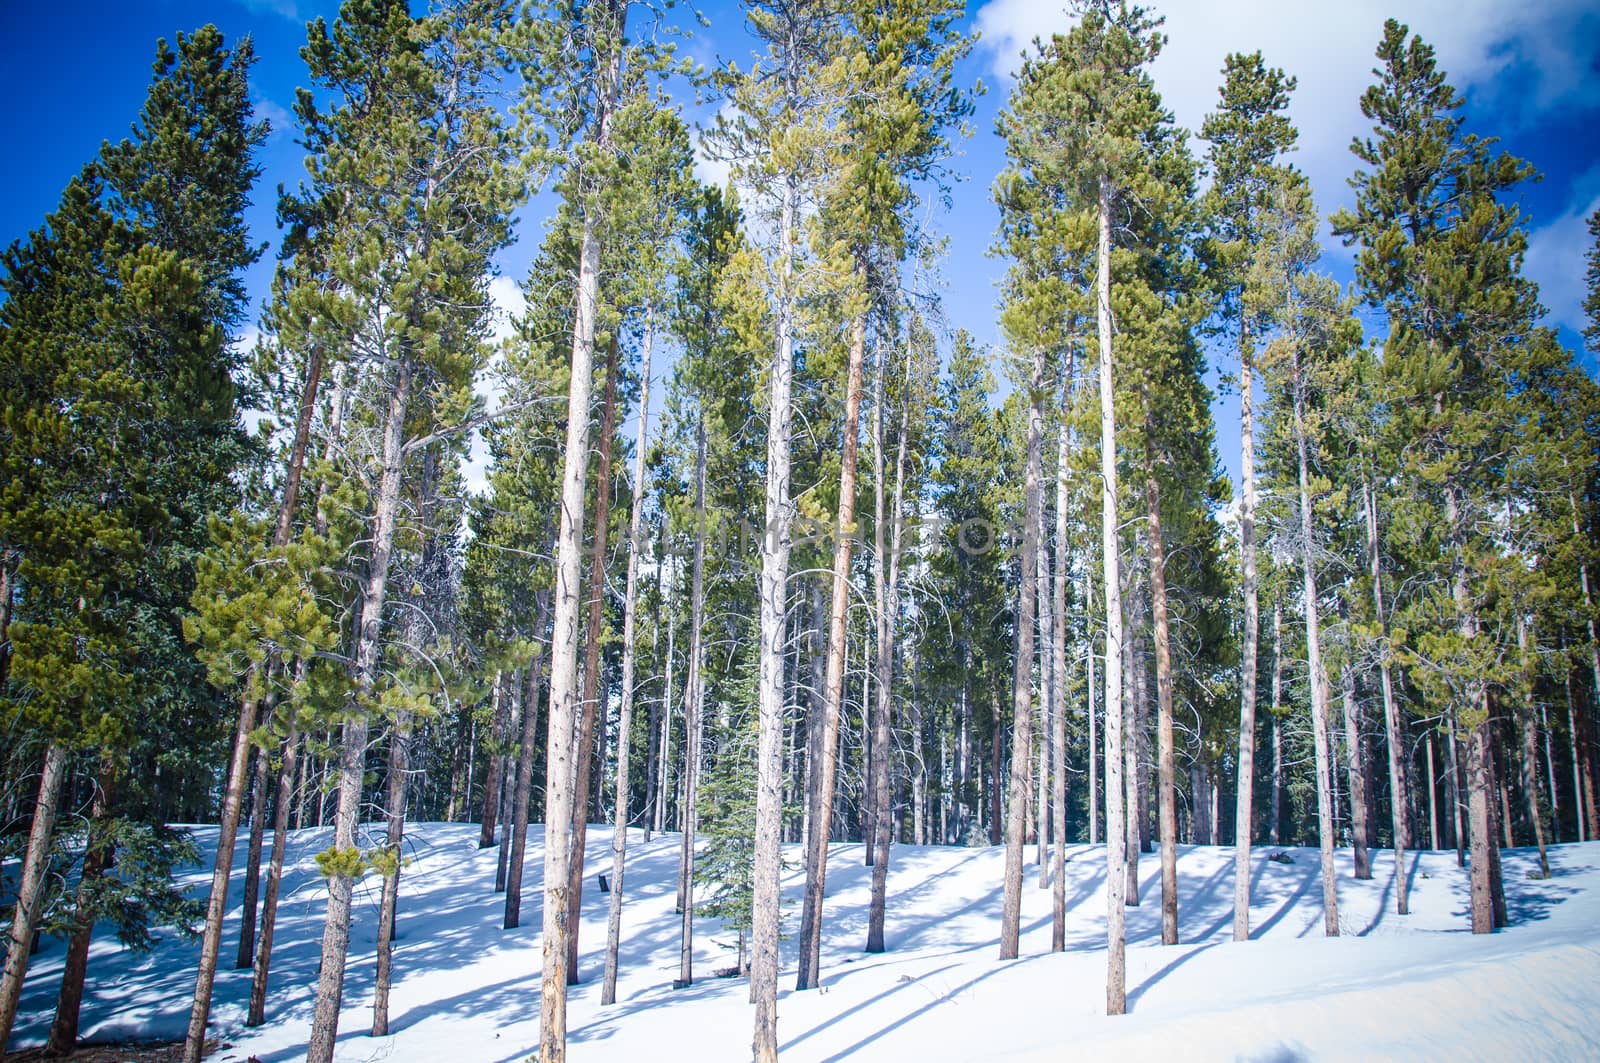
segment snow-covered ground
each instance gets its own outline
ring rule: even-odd
[[[1342,938],[1325,939],[1316,850],[1258,848],[1254,912],[1257,941],[1232,943],[1233,855],[1227,848],[1179,847],[1180,946],[1159,946],[1159,877],[1154,857],[1142,860],[1141,907],[1128,912],[1128,1016],[1104,1017],[1104,850],[1068,847],[1068,951],[1050,954],[1050,897],[1030,863],[1024,892],[1021,960],[997,961],[1002,850],[897,846],[891,863],[886,955],[863,954],[870,876],[859,843],[832,848],[820,991],[792,992],[796,940],[786,936],[779,1006],[782,1055],[787,1060],[1055,1060],[1064,1058],[1305,1060],[1320,1059],[1578,1060],[1600,1058],[1600,843],[1553,847],[1551,880],[1530,880],[1534,854],[1507,850],[1503,864],[1512,927],[1487,938],[1467,932],[1467,878],[1451,853],[1422,853],[1413,867],[1412,915],[1394,915],[1392,853],[1378,852],[1373,881],[1353,881],[1348,849],[1338,853]],[[503,895],[493,893],[496,851],[476,849],[476,825],[430,824],[409,827],[410,864],[403,875],[390,1036],[370,1038],[377,883],[369,877],[358,894],[337,1059],[520,1062],[536,1050],[539,1002],[541,837],[531,829],[522,928],[501,931]],[[712,973],[732,965],[731,940],[710,920],[697,921],[694,986],[674,991],[679,942],[674,906],[678,835],[660,836],[630,848],[618,1003],[599,1006],[607,897],[595,887],[594,873],[610,866],[610,830],[595,826],[589,836],[579,984],[569,998],[569,1049],[574,1060],[749,1059],[751,1013],[744,982]],[[277,938],[268,1027],[242,1027],[250,972],[225,969],[218,974],[212,1031],[230,1045],[213,1059],[273,1063],[303,1056],[311,1014],[325,895],[311,858],[331,840],[326,829],[300,831],[293,841]],[[186,1023],[197,949],[168,936],[152,954],[134,958],[108,937],[96,941],[83,1013],[83,1035],[93,1039],[180,1038]],[[52,941],[34,958],[14,1047],[41,1042],[47,1032],[62,961],[62,945]],[[236,870],[223,958],[231,966],[237,934],[242,873]],[[801,874],[785,876],[785,933],[796,934]],[[202,890],[210,872],[196,868],[191,882]],[[199,828],[196,836],[214,845],[215,829]],[[1266,859],[1287,850],[1292,864]]]

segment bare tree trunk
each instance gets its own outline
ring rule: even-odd
[[[1438,852],[1438,783],[1434,779],[1434,732],[1428,732],[1427,737],[1427,838],[1431,852]]]
[[[83,909],[91,905],[94,892],[113,859],[114,836],[107,836],[107,821],[115,779],[111,761],[102,757],[97,787],[91,808],[85,852],[77,891],[79,918],[70,935],[54,1020],[48,1039],[45,1054],[51,1056],[71,1055],[78,1039],[81,1006],[94,923],[92,913],[85,919]]]
[[[1100,773],[1099,766],[1101,754],[1098,734],[1096,659],[1091,637],[1087,634],[1085,651],[1089,827],[1089,844],[1098,846],[1100,839]],[[1086,569],[1084,583],[1084,608],[1087,630],[1092,632],[1094,615],[1093,602],[1093,580]]]
[[[852,323],[849,343],[838,508],[833,557],[823,709],[820,736],[820,758],[813,771],[815,781],[810,832],[807,839],[805,888],[803,897],[797,990],[816,988],[819,983],[822,908],[835,793],[846,652],[846,626],[850,592],[850,569],[854,539],[860,403],[862,398],[866,319],[863,312]],[[858,274],[865,272],[858,263]]]
[[[1582,774],[1580,737],[1581,719],[1572,686],[1571,669],[1567,668],[1565,679],[1565,687],[1569,719],[1569,754],[1572,766],[1574,793],[1575,841],[1585,841],[1589,835],[1585,825],[1585,811],[1582,797],[1583,789],[1581,781]]]
[[[372,1036],[385,1036],[388,1032],[388,1003],[392,974],[392,961],[406,806],[407,777],[409,770],[409,713],[399,712],[391,728],[386,803],[386,837],[377,945],[374,1009]]]
[[[508,888],[509,859],[515,814],[514,807],[516,776],[513,763],[508,757],[501,773],[499,790],[497,795],[499,834],[496,878],[494,892],[503,894]],[[517,668],[504,678],[509,684],[505,692],[505,703],[508,707],[506,739],[508,744],[513,736],[517,736],[519,752],[525,707],[522,703],[524,696],[523,680],[525,673],[523,669]]]
[[[1068,470],[1072,440],[1071,420],[1075,370],[1075,350],[1069,346],[1062,374],[1062,408],[1058,427],[1055,506],[1055,549],[1052,592],[1054,626],[1050,643],[1052,683],[1051,688],[1051,750],[1055,768],[1051,796],[1055,846],[1052,870],[1052,952],[1065,950],[1066,897],[1065,892],[1065,861],[1067,796],[1066,731],[1067,679],[1066,660],[1067,630],[1066,597],[1069,563],[1068,507],[1070,503]],[[1093,682],[1091,669],[1089,701],[1090,710],[1091,833],[1094,813],[1093,777]]]
[[[257,704],[253,692],[243,698],[230,759],[228,782],[220,811],[218,842],[198,965],[194,997],[182,1055],[183,1063],[199,1063],[204,1053],[205,1033],[219,952],[249,748],[249,736],[255,727]],[[294,437],[287,462],[284,490],[277,516],[273,541],[275,547],[286,546],[297,501],[322,368],[322,358],[314,347],[307,361]],[[344,386],[341,378],[334,402],[334,429],[330,436],[337,437],[342,420]],[[258,670],[252,666],[252,681]],[[254,686],[247,680],[247,690]]]
[[[267,794],[270,772],[268,750],[258,749],[254,761],[254,771],[251,786],[250,826],[239,941],[235,969],[247,969],[253,966],[260,881],[260,864],[264,840]],[[271,710],[269,701],[268,715]]]
[[[251,992],[245,1025],[251,1027],[262,1025],[265,1020],[265,1004],[283,866],[288,838],[288,816],[301,742],[295,715],[291,712],[283,749],[283,760],[279,771],[272,846],[266,876],[259,937],[254,959]],[[296,685],[304,681],[306,666],[303,658],[297,665]]]
[[[1361,722],[1360,707],[1356,695],[1354,671],[1347,658],[1341,665],[1341,696],[1350,794],[1354,877],[1359,880],[1372,879],[1371,863],[1367,845],[1368,831],[1368,805],[1361,753]]]
[[[1241,314],[1240,356],[1240,418],[1242,494],[1240,517],[1240,546],[1243,611],[1240,674],[1240,715],[1235,818],[1235,889],[1233,935],[1235,941],[1247,941],[1250,935],[1251,870],[1250,863],[1253,822],[1253,803],[1259,628],[1259,611],[1255,530],[1256,490],[1254,462],[1253,403],[1253,363],[1247,315]],[[1271,819],[1276,823],[1277,810],[1274,806]]]
[[[1126,855],[1124,870],[1126,882],[1124,900],[1125,906],[1136,907],[1140,904],[1139,866],[1141,849],[1142,811],[1139,785],[1142,706],[1148,695],[1142,663],[1143,639],[1141,608],[1143,603],[1136,586],[1131,585],[1132,565],[1126,565],[1130,577],[1129,624],[1131,632],[1123,642],[1124,668],[1131,688],[1124,700],[1123,783],[1125,789],[1126,813],[1125,819]]]
[[[1460,748],[1461,740],[1456,731],[1453,713],[1448,713],[1446,718],[1448,730],[1448,766],[1447,797],[1452,810],[1451,829],[1459,867],[1466,867],[1464,845],[1466,833],[1463,821],[1464,809]]]
[[[990,694],[992,727],[991,760],[988,776],[988,797],[986,811],[989,827],[991,845],[999,845],[1002,838],[1001,798],[1000,791],[1002,777],[1003,731],[1003,717],[999,688],[991,687]]]
[[[873,869],[866,952],[879,954],[885,950],[884,928],[892,814],[891,769],[891,736],[895,647],[899,609],[899,569],[903,544],[902,512],[908,451],[909,391],[914,362],[908,349],[905,378],[907,397],[903,400],[895,466],[895,478],[889,514],[885,514],[883,491],[883,416],[886,367],[880,363],[877,376],[877,395],[874,405],[875,533],[877,607],[876,706],[872,729],[872,789],[874,796]],[[924,785],[919,756],[913,777],[913,831],[916,844],[925,844],[923,814]],[[886,518],[892,526],[886,561],[883,530]],[[913,697],[913,713],[920,719],[920,711]],[[920,737],[920,725],[913,730]]]
[[[308,1063],[331,1063],[336,1039],[349,937],[351,899],[361,860],[357,834],[361,809],[369,721],[362,703],[372,696],[382,641],[384,604],[399,504],[405,422],[412,382],[410,365],[403,357],[399,362],[385,420],[380,483],[373,505],[373,528],[370,565],[360,602],[359,625],[355,651],[353,710],[344,723],[333,847],[333,869],[327,876],[329,894],[313,1023],[308,1048]],[[205,1028],[195,1029],[192,1020],[190,1034],[197,1053]]]
[[[1162,944],[1171,945],[1178,943],[1176,871],[1176,822],[1171,658],[1170,652],[1164,546],[1154,440],[1155,426],[1148,399],[1146,403],[1146,495],[1149,545],[1149,574],[1153,614],[1158,706],[1158,795],[1161,872]]]
[[[1034,354],[1030,384],[1024,483],[1024,516],[1016,629],[1016,650],[1012,681],[1013,728],[1010,784],[1008,794],[1003,902],[1000,938],[1000,959],[1015,959],[1019,952],[1021,894],[1030,782],[1030,760],[1033,750],[1033,703],[1032,675],[1035,656],[1035,617],[1037,594],[1028,577],[1037,575],[1041,510],[1041,470],[1046,357],[1042,346]]]
[[[791,251],[798,220],[799,192],[797,176],[785,177],[779,223],[778,295],[774,308],[776,345],[770,369],[764,526],[760,580],[760,622],[757,811],[753,900],[751,990],[755,1006],[753,1048],[754,1063],[777,1063],[777,994],[779,928],[780,842],[782,819],[785,618],[792,510],[790,495],[794,305]],[[795,74],[785,74],[793,89]]]
[[[1048,851],[1049,847],[1051,758],[1049,745],[1052,726],[1053,693],[1055,678],[1052,670],[1054,642],[1047,521],[1043,494],[1044,474],[1041,455],[1041,497],[1034,581],[1037,623],[1037,657],[1040,677],[1035,744],[1036,765],[1034,786],[1036,862],[1038,866],[1038,885],[1042,890],[1049,887]],[[1041,431],[1041,454],[1044,435]]]
[[[679,910],[681,916],[679,977],[674,986],[684,989],[693,982],[693,885],[695,846],[698,823],[698,793],[703,746],[704,699],[703,688],[705,565],[705,498],[708,446],[702,409],[697,416],[696,439],[695,509],[696,526],[691,578],[690,644],[684,701],[685,735],[682,808],[684,823],[680,853]]]
[[[1379,672],[1383,703],[1391,794],[1393,841],[1395,851],[1396,897],[1397,913],[1405,916],[1409,911],[1409,880],[1405,870],[1407,850],[1411,843],[1407,812],[1410,796],[1406,757],[1407,733],[1394,692],[1388,642],[1388,619],[1385,606],[1380,546],[1376,510],[1376,494],[1371,478],[1366,476],[1363,483],[1364,493],[1369,571],[1372,582],[1375,615],[1382,643],[1380,647]]]
[[[629,809],[631,723],[635,701],[635,651],[634,647],[641,523],[645,485],[645,461],[648,432],[651,362],[654,334],[654,307],[647,311],[640,371],[641,390],[636,436],[628,537],[628,553],[624,602],[622,682],[618,738],[615,821],[612,845],[612,870],[605,965],[601,1004],[615,1003]]]
[[[508,860],[509,865],[505,886],[506,897],[502,929],[514,929],[520,926],[521,889],[525,864],[527,828],[529,823],[533,765],[536,753],[539,685],[540,671],[547,666],[555,668],[553,645],[551,654],[542,654],[527,665],[525,686],[522,695],[522,726],[511,808]],[[549,788],[547,779],[545,848],[558,843],[565,832],[565,828],[552,828],[549,809]],[[540,595],[536,623],[540,632],[544,629],[546,616],[559,606],[544,595]],[[547,906],[550,882],[545,883]],[[547,735],[547,756],[549,742],[553,740],[553,735]],[[546,874],[550,864],[546,856]],[[552,629],[552,645],[556,635]],[[550,682],[553,690],[553,671]]]
[[[1281,605],[1274,601],[1273,614],[1273,668],[1271,684],[1271,704],[1273,765],[1271,783],[1271,803],[1269,823],[1269,836],[1273,845],[1281,844],[1281,812],[1283,777],[1281,719],[1279,712],[1281,701],[1282,662],[1281,621]]]
[[[568,867],[568,897],[567,974],[569,985],[581,981],[578,960],[586,839],[590,810],[591,786],[604,764],[604,741],[595,749],[597,718],[605,714],[600,655],[600,636],[604,618],[605,566],[607,560],[613,447],[617,407],[618,341],[613,333],[608,350],[597,465],[594,528],[591,547],[580,716],[575,759],[575,794],[572,809],[572,850]],[[595,783],[592,788],[597,792],[603,788]]]
[[[1291,341],[1294,433],[1297,451],[1301,564],[1303,575],[1303,601],[1309,662],[1321,865],[1326,936],[1339,935],[1337,895],[1334,862],[1334,822],[1331,787],[1333,767],[1328,728],[1328,687],[1320,636],[1319,598],[1315,568],[1312,510],[1306,430],[1304,387],[1297,341]]]
[[[661,592],[666,604],[667,646],[662,701],[662,713],[659,760],[659,777],[657,788],[656,829],[663,832],[672,821],[667,816],[667,807],[673,793],[671,774],[672,699],[674,688],[675,634],[675,618],[673,614],[673,580],[667,579]]]
[[[494,844],[499,806],[502,802],[502,779],[508,757],[504,751],[507,738],[510,699],[504,692],[504,675],[497,670],[492,689],[492,751],[487,764],[481,825],[478,848],[487,848]]]
[[[1102,559],[1106,624],[1105,653],[1107,898],[1107,1015],[1120,1015],[1126,1011],[1125,930],[1125,896],[1126,830],[1122,774],[1123,746],[1122,662],[1123,626],[1119,564],[1117,501],[1117,463],[1110,294],[1111,219],[1112,195],[1109,176],[1101,175],[1098,190],[1097,318],[1101,440]]]
[[[1522,733],[1523,750],[1521,778],[1528,818],[1532,826],[1538,851],[1542,876],[1547,879],[1551,876],[1546,847],[1546,842],[1539,802],[1539,791],[1537,757],[1537,729],[1530,712],[1522,712],[1519,719]]]

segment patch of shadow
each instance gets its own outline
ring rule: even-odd
[[[1243,1054],[1236,1057],[1236,1063],[1303,1063],[1311,1058],[1302,1045],[1296,1044],[1281,1044],[1257,1053]]]

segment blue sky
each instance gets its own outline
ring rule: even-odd
[[[1301,80],[1292,111],[1302,133],[1296,163],[1309,174],[1324,214],[1351,201],[1345,181],[1355,168],[1349,140],[1368,131],[1358,105],[1385,17],[1398,17],[1437,48],[1441,64],[1466,99],[1468,129],[1501,137],[1504,147],[1528,159],[1545,175],[1522,196],[1531,238],[1527,266],[1568,346],[1578,349],[1587,216],[1600,200],[1600,14],[1596,0],[1545,0],[1520,6],[1489,0],[1347,0],[1335,4],[1285,0],[1169,0],[1153,5],[1166,17],[1169,45],[1152,72],[1178,122],[1194,130],[1216,99],[1219,71],[1227,51],[1257,49]],[[0,117],[0,141],[12,145],[0,203],[0,242],[21,239],[53,208],[66,182],[104,140],[124,137],[144,97],[156,40],[214,21],[231,40],[249,32],[259,55],[251,83],[257,110],[276,126],[261,160],[264,172],[249,219],[256,238],[276,245],[273,206],[277,184],[296,184],[304,172],[288,109],[306,74],[298,54],[308,17],[336,14],[337,4],[314,0],[139,0],[126,4],[64,0],[8,0],[0,17],[0,85],[13,103]],[[987,190],[1003,163],[1003,149],[992,131],[996,112],[1004,105],[1017,55],[1032,38],[1067,24],[1058,2],[991,0],[968,6],[967,25],[982,31],[982,39],[958,73],[965,83],[987,85],[973,120],[975,136],[962,145],[953,210],[936,219],[950,240],[944,296],[948,321],[996,342],[996,284],[1006,265],[986,254],[997,218]],[[710,24],[685,45],[696,58],[742,57],[749,51],[741,13],[733,2],[704,5]],[[503,255],[500,293],[507,295],[537,246],[547,205],[536,201],[523,213],[518,244]],[[1217,407],[1219,449],[1225,466],[1237,468],[1237,441],[1230,427],[1237,405],[1223,397]],[[1340,280],[1349,280],[1349,252],[1328,240],[1326,266]],[[258,298],[268,288],[271,250],[250,279]]]

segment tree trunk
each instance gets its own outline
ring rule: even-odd
[[[257,703],[252,688],[258,669],[253,666],[241,707],[230,759],[228,782],[219,816],[219,833],[191,1013],[182,1054],[183,1063],[201,1063],[221,936],[250,743],[248,739],[256,724]],[[287,462],[284,492],[279,506],[273,540],[274,547],[286,546],[297,502],[323,361],[314,347],[307,362],[294,436]],[[341,426],[344,388],[341,378],[334,404],[334,425],[330,437],[338,437]]]
[[[1464,808],[1460,750],[1461,740],[1457,734],[1452,713],[1447,715],[1447,743],[1449,754],[1448,761],[1447,798],[1452,810],[1452,818],[1450,822],[1453,843],[1456,850],[1458,867],[1465,867],[1464,842],[1466,833],[1463,822]]]
[[[618,737],[615,814],[606,953],[601,1004],[615,1003],[629,809],[631,723],[635,701],[635,632],[641,520],[645,490],[645,461],[648,432],[651,362],[654,333],[654,307],[647,312],[640,371],[641,390],[636,437],[627,548],[628,552],[624,603],[622,681]]]
[[[1439,831],[1437,811],[1437,785],[1435,775],[1435,758],[1432,732],[1430,731],[1426,738],[1427,773],[1428,777],[1428,798],[1430,837],[1430,851],[1439,851]]]
[[[1035,656],[1035,631],[1036,589],[1029,580],[1038,570],[1039,531],[1041,524],[1041,470],[1046,358],[1042,346],[1034,354],[1030,386],[1024,483],[1024,515],[1020,563],[1015,654],[1012,681],[1013,723],[1010,782],[1007,799],[1005,864],[1000,946],[1000,959],[1015,959],[1019,951],[1021,895],[1031,769],[1029,761],[1033,751],[1033,702],[1032,675]]]
[[[251,1027],[262,1025],[265,1020],[265,1006],[282,873],[288,839],[288,816],[301,742],[295,715],[290,712],[288,730],[283,746],[283,759],[278,776],[277,796],[274,814],[273,843],[267,868],[259,937],[254,958],[251,993],[245,1025]],[[305,680],[306,663],[303,659],[297,663],[296,685]]]
[[[510,847],[515,816],[514,807],[516,776],[512,763],[508,758],[501,773],[498,795],[498,824],[499,834],[496,878],[494,892],[505,893],[508,886]],[[512,669],[506,680],[509,684],[505,692],[505,702],[508,707],[507,742],[517,735],[519,752],[525,707],[522,703],[524,696],[524,668]]]
[[[849,342],[837,518],[832,569],[824,698],[820,737],[820,759],[813,772],[816,782],[805,862],[806,872],[802,911],[796,990],[816,988],[819,983],[821,924],[836,783],[840,721],[842,711],[852,550],[855,533],[855,510],[860,406],[862,397],[866,318],[861,312],[852,323]],[[858,262],[857,275],[864,275],[864,267]]]
[[[1489,774],[1488,753],[1488,726],[1486,722],[1472,730],[1469,741],[1466,767],[1469,783],[1468,793],[1471,853],[1470,866],[1471,927],[1474,934],[1490,934],[1494,928],[1489,849],[1493,845]]]
[[[1406,872],[1406,855],[1411,843],[1407,810],[1411,799],[1407,768],[1407,733],[1394,692],[1388,642],[1388,619],[1385,606],[1380,546],[1376,512],[1376,494],[1371,478],[1366,477],[1363,485],[1364,492],[1369,572],[1372,582],[1375,615],[1381,639],[1379,665],[1390,778],[1397,914],[1406,915],[1409,911],[1409,878]]]
[[[905,390],[896,455],[894,486],[888,515],[885,511],[882,483],[884,479],[883,458],[884,435],[883,416],[886,367],[879,362],[874,417],[876,589],[877,593],[876,708],[872,724],[872,788],[875,819],[871,841],[874,852],[866,952],[879,954],[885,950],[884,931],[892,813],[891,770],[891,737],[895,648],[899,610],[899,570],[903,541],[902,511],[908,450],[909,393],[914,362],[908,349],[906,361]],[[925,788],[919,757],[913,780],[913,833],[916,844],[925,844],[922,802]],[[885,561],[883,531],[886,518],[891,525],[889,552]],[[913,696],[913,714],[920,712]],[[920,726],[913,731],[920,737]]]
[[[1062,375],[1062,408],[1058,427],[1055,508],[1055,549],[1052,594],[1054,626],[1050,643],[1053,682],[1051,688],[1051,758],[1055,767],[1051,796],[1055,846],[1052,869],[1052,952],[1064,951],[1066,911],[1065,860],[1067,799],[1066,726],[1067,685],[1066,656],[1067,632],[1066,595],[1069,565],[1068,507],[1070,503],[1068,470],[1072,441],[1071,416],[1075,370],[1074,349],[1069,345]],[[1091,833],[1093,818],[1093,681],[1091,672],[1089,701],[1090,711]]]
[[[364,705],[373,693],[382,642],[384,603],[399,506],[405,422],[412,383],[410,365],[403,357],[398,365],[385,419],[380,483],[373,505],[371,557],[359,607],[359,624],[355,653],[355,688],[351,713],[344,722],[333,846],[337,865],[327,877],[329,894],[313,1022],[308,1048],[308,1063],[331,1063],[336,1040],[348,944],[352,894],[361,859],[357,835],[361,809],[369,723]],[[195,1030],[192,1020],[190,1034],[198,1052],[204,1029]]]
[[[1146,398],[1146,494],[1149,548],[1149,574],[1153,616],[1158,702],[1158,799],[1161,858],[1161,933],[1164,946],[1178,943],[1176,863],[1176,823],[1172,689],[1172,680],[1165,567],[1166,560],[1160,510],[1159,486],[1156,473],[1155,426],[1150,404]]]
[[[1581,777],[1584,773],[1582,767],[1581,717],[1573,691],[1570,667],[1566,675],[1565,687],[1569,717],[1569,754],[1572,766],[1574,793],[1575,840],[1582,842],[1590,836],[1585,824],[1585,808],[1582,796],[1583,790]]]
[[[1281,812],[1283,777],[1281,719],[1280,715],[1282,671],[1281,606],[1275,601],[1273,609],[1273,668],[1271,685],[1272,748],[1273,764],[1271,783],[1271,800],[1269,826],[1269,836],[1273,845],[1281,844]]]
[[[235,969],[248,969],[253,966],[260,881],[260,864],[264,841],[267,793],[270,774],[268,751],[263,748],[256,751],[251,789],[250,826],[239,939]]]
[[[1086,634],[1085,658],[1086,676],[1087,753],[1088,769],[1089,845],[1098,845],[1100,841],[1100,762],[1101,752],[1099,747],[1097,701],[1096,659],[1091,638]],[[1093,580],[1086,568],[1084,582],[1084,613],[1087,623],[1092,631],[1094,613],[1093,604]]]
[[[1037,879],[1039,888],[1044,889],[1049,887],[1049,865],[1048,861],[1052,771],[1059,775],[1059,766],[1052,764],[1050,737],[1053,730],[1053,691],[1056,680],[1053,672],[1054,616],[1052,608],[1047,524],[1043,492],[1044,474],[1041,457],[1041,500],[1039,510],[1038,548],[1035,555],[1035,587],[1037,626],[1037,659],[1041,680],[1038,698],[1035,750],[1036,760],[1034,800]]]
[[[703,409],[697,415],[696,438],[695,515],[696,525],[691,578],[690,644],[684,701],[685,735],[682,806],[684,822],[680,852],[679,911],[681,915],[679,976],[676,985],[681,988],[691,985],[693,978],[693,886],[695,843],[698,825],[698,793],[703,746],[703,687],[705,568],[705,497],[708,447]]]
[[[1259,628],[1259,612],[1255,526],[1256,492],[1254,462],[1252,357],[1247,319],[1241,314],[1240,357],[1240,400],[1242,497],[1240,515],[1240,547],[1243,614],[1240,673],[1240,714],[1235,817],[1235,888],[1233,934],[1235,941],[1247,941],[1250,936],[1251,872],[1250,863],[1253,822],[1253,803]],[[1275,806],[1271,815],[1275,828],[1277,813]]]
[[[406,808],[407,777],[409,769],[409,713],[399,712],[391,728],[386,803],[386,838],[382,869],[383,877],[380,899],[380,913],[377,937],[374,1015],[371,1032],[374,1037],[388,1035],[388,1002],[392,976],[392,959]]]
[[[509,720],[511,698],[504,692],[504,675],[497,670],[492,689],[492,751],[487,763],[483,806],[478,846],[481,850],[495,844],[495,832],[499,807],[502,802],[502,779],[508,757],[504,751],[508,738],[507,731]]]
[[[1360,707],[1356,694],[1354,670],[1347,660],[1341,664],[1341,697],[1350,793],[1354,877],[1359,880],[1372,879],[1371,863],[1367,844],[1368,834],[1368,810],[1365,777],[1362,767],[1361,722]]]
[[[1523,750],[1521,780],[1528,818],[1533,830],[1538,851],[1542,876],[1547,879],[1551,876],[1546,847],[1546,842],[1539,802],[1537,730],[1530,711],[1525,711],[1518,715],[1522,733]]]
[[[1107,895],[1107,1015],[1120,1015],[1126,1011],[1125,934],[1125,854],[1126,834],[1122,771],[1123,749],[1122,660],[1123,627],[1119,565],[1117,501],[1117,463],[1110,294],[1111,220],[1112,196],[1109,176],[1101,175],[1098,188],[1097,319],[1101,441],[1102,560],[1106,624],[1105,662]]]
[[[1320,639],[1319,598],[1314,561],[1312,503],[1310,492],[1308,448],[1306,439],[1304,386],[1297,342],[1291,341],[1294,434],[1296,442],[1304,608],[1311,692],[1321,870],[1326,936],[1339,935],[1337,895],[1334,862],[1334,822],[1331,787],[1333,768],[1328,729],[1328,686]]]
[[[45,1052],[49,1056],[71,1055],[78,1039],[81,1006],[95,916],[91,910],[85,918],[84,909],[92,908],[94,891],[111,864],[114,850],[114,837],[106,837],[109,807],[115,782],[113,769],[107,758],[102,758],[98,783],[91,809],[85,853],[77,892],[78,918],[69,939],[55,1015]]]
[[[1140,903],[1140,860],[1143,811],[1140,798],[1140,759],[1142,707],[1148,695],[1143,659],[1142,598],[1131,581],[1132,565],[1127,565],[1130,582],[1128,593],[1130,635],[1123,642],[1124,668],[1132,689],[1124,700],[1123,780],[1126,806],[1125,823],[1126,844],[1124,904],[1136,908]]]
[[[597,464],[594,528],[591,547],[580,716],[575,759],[575,794],[572,809],[572,850],[568,867],[568,896],[567,975],[569,985],[580,982],[578,957],[587,829],[590,813],[591,783],[598,778],[604,762],[604,741],[596,743],[597,719],[605,714],[600,655],[600,639],[604,616],[605,571],[608,548],[609,518],[613,449],[616,422],[619,343],[614,333],[608,351]],[[596,793],[603,788],[596,783],[592,788]]]
[[[781,858],[779,848],[782,818],[785,621],[792,503],[790,497],[794,312],[792,248],[798,221],[799,179],[791,173],[784,179],[779,224],[778,292],[774,307],[776,345],[770,369],[764,523],[759,584],[760,645],[758,671],[758,773],[752,932],[751,991],[755,1006],[753,1046],[754,1063],[777,1063],[777,992]]]
[[[655,826],[658,831],[665,831],[674,820],[666,815],[673,792],[671,776],[672,754],[672,698],[674,690],[675,636],[675,618],[673,614],[673,580],[666,579],[661,593],[666,605],[667,638],[665,672],[663,684],[661,729],[658,758],[659,772]]]
[[[514,929],[520,926],[521,887],[525,864],[527,828],[529,823],[533,765],[536,753],[539,685],[540,670],[549,662],[553,670],[555,664],[553,651],[529,662],[526,671],[526,682],[522,697],[522,728],[511,808],[510,837],[503,929]],[[558,843],[565,833],[566,827],[552,828],[547,781],[545,848]],[[537,625],[542,631],[547,613],[553,608],[547,597],[540,595]],[[547,880],[545,885],[546,906],[551,883]],[[547,736],[547,756],[549,742],[554,740],[553,733]],[[552,671],[550,682],[553,692],[555,679]],[[549,861],[547,855],[545,863],[548,875]],[[552,630],[552,643],[557,635]]]

